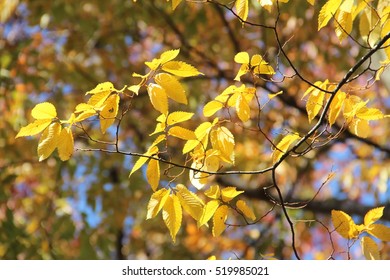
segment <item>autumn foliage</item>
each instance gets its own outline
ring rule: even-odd
[[[379,198],[363,213],[350,213],[341,205],[333,205],[325,212],[330,218],[303,215],[324,192],[329,192],[335,176],[342,171],[326,165],[321,177],[311,181],[309,173],[321,156],[317,152],[331,147],[346,138],[352,139],[388,155],[386,144],[377,144],[388,136],[388,88],[382,104],[377,102],[375,92],[380,89],[390,62],[390,6],[388,1],[301,1],[305,8],[313,14],[319,36],[334,36],[338,41],[333,43],[334,55],[345,61],[348,67],[331,70],[337,74],[309,73],[305,65],[295,62],[299,53],[289,48],[290,41],[300,40],[302,30],[297,30],[297,38],[283,33],[282,29],[291,15],[284,9],[294,5],[293,1],[265,1],[261,0],[211,1],[178,1],[171,0],[171,6],[167,3],[152,4],[166,19],[167,24],[179,38],[180,45],[153,52],[155,58],[143,60],[139,68],[125,79],[116,80],[103,79],[85,91],[85,95],[68,108],[50,99],[32,105],[30,122],[19,128],[15,138],[39,135],[36,161],[47,161],[51,156],[65,162],[83,154],[100,154],[99,161],[114,155],[132,159],[124,178],[130,185],[145,181],[148,187],[123,201],[118,196],[109,198],[116,204],[128,207],[135,203],[150,227],[161,218],[167,229],[160,234],[169,234],[173,247],[180,243],[187,247],[204,252],[203,258],[213,255],[221,257],[223,250],[253,251],[255,247],[257,254],[243,253],[244,258],[303,258],[305,238],[314,243],[316,233],[331,247],[327,256],[324,248],[315,248],[309,255],[318,254],[319,258],[337,258],[335,249],[346,252],[346,258],[351,258],[352,246],[359,240],[362,254],[366,259],[388,258],[386,251],[390,237],[390,227],[385,222],[379,223],[384,215],[385,203]],[[191,47],[171,21],[180,16],[180,9],[191,9],[207,13],[214,8],[224,20],[231,40],[240,45],[230,54],[208,60],[206,51],[196,47]],[[242,34],[252,29],[270,32],[273,42],[269,49],[265,42],[263,50],[249,47],[250,41],[235,38],[234,32]],[[290,249],[289,253],[276,252],[270,249],[273,238],[269,237],[262,239],[274,227],[284,228],[276,231],[285,242],[282,247]],[[338,54],[351,44],[360,50],[354,60],[348,59]],[[134,226],[130,240],[141,240],[142,226]],[[383,51],[385,57],[375,68],[371,65],[374,55]],[[247,236],[250,241],[232,245],[234,234]],[[196,90],[205,92],[212,83],[219,83],[203,97],[195,100]],[[384,169],[371,178],[365,178],[368,184],[377,184]],[[128,123],[138,115],[137,126],[146,126],[138,131]],[[120,225],[124,222],[127,209],[115,216]],[[293,190],[309,198],[294,202]],[[270,19],[260,23],[256,20],[256,13],[261,13]],[[138,146],[126,142],[140,133]],[[347,243],[343,246],[334,244],[334,239],[342,237]],[[327,68],[323,60],[307,66]],[[212,239],[214,251],[204,244],[208,238]],[[381,136],[376,133],[378,127],[385,127]],[[139,2],[130,4],[141,7],[150,5]],[[191,52],[198,58],[187,61]],[[258,227],[262,229],[256,233],[249,229]],[[292,166],[300,169],[301,179]],[[237,23],[236,32],[228,28]],[[317,228],[310,233],[311,222]],[[167,6],[174,11],[167,15]],[[315,48],[312,44],[301,48]],[[257,205],[267,202],[267,207]],[[201,85],[192,86],[193,81]],[[148,240],[144,239],[146,249]]]

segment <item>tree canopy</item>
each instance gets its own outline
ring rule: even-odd
[[[289,0],[113,1],[31,1],[0,1],[0,107],[2,111],[0,146],[0,257],[6,259],[311,259],[390,259],[390,254],[390,148],[389,143],[390,71],[390,1],[342,0]]]

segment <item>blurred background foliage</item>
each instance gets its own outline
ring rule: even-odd
[[[76,152],[70,161],[63,163],[55,155],[40,163],[36,155],[37,137],[14,140],[18,129],[31,121],[30,111],[37,102],[48,101],[56,105],[60,118],[66,119],[78,103],[85,101],[85,93],[101,82],[110,81],[118,88],[139,82],[131,76],[133,72],[146,73],[145,63],[167,49],[181,48],[180,59],[195,66],[206,75],[185,80],[189,106],[176,109],[198,112],[192,127],[205,120],[201,113],[202,106],[231,84],[238,69],[232,58],[239,51],[262,54],[280,73],[275,76],[276,84],[260,80],[256,86],[260,96],[283,89],[285,93],[265,106],[261,114],[261,127],[271,139],[278,139],[288,131],[307,132],[310,128],[301,98],[308,86],[295,76],[291,68],[280,55],[273,30],[242,24],[227,11],[216,5],[185,2],[172,12],[170,2],[156,0],[135,2],[118,0],[108,1],[62,0],[45,1],[0,0],[0,259],[204,259],[208,257],[253,259],[268,258],[288,259],[292,257],[290,230],[278,206],[258,224],[242,227],[231,226],[221,237],[213,238],[209,228],[197,229],[194,220],[186,219],[174,245],[161,218],[145,220],[147,203],[151,193],[143,172],[137,172],[129,181],[128,174],[136,159],[119,155]],[[335,234],[331,234],[330,209],[341,209],[359,220],[371,206],[387,205],[384,220],[390,220],[389,161],[390,149],[388,140],[390,127],[386,121],[372,123],[372,136],[368,139],[361,139],[346,131],[335,141],[313,150],[303,158],[290,158],[278,168],[278,181],[288,201],[303,201],[312,198],[330,173],[334,172],[334,178],[323,187],[313,202],[303,209],[291,210],[290,215],[296,221],[297,247],[304,258],[345,258],[348,244]],[[350,39],[340,43],[331,26],[317,33],[317,19],[322,0],[312,6],[302,0],[281,6],[278,33],[288,55],[305,78],[312,82],[328,79],[338,82],[366,51]],[[145,93],[131,100],[131,109],[123,119],[120,129],[121,149],[143,153],[152,139],[147,136],[154,130],[156,114]],[[236,138],[236,170],[254,170],[267,167],[270,163],[271,147],[258,130],[245,130],[234,117],[229,127]],[[259,217],[267,214],[273,205],[259,191],[270,184],[270,174],[223,176],[215,179],[222,185],[234,185],[248,191],[246,198]],[[365,89],[370,73],[363,75],[348,89],[389,115],[389,92],[390,76],[388,71],[381,75],[384,79]],[[249,19],[267,25],[274,25],[277,12],[267,13],[254,2]],[[81,130],[75,132],[76,147],[102,147],[85,138]],[[100,135],[96,122],[90,121],[87,128],[96,139],[109,140],[112,134]],[[171,158],[180,161],[181,148],[170,148]],[[356,258],[361,258],[361,252],[352,248],[351,253]],[[390,258],[390,249],[384,247],[383,258]],[[183,145],[180,141],[170,140],[171,147]],[[240,224],[240,220],[231,217],[230,224]],[[183,176],[181,183],[189,185],[188,176]],[[373,57],[378,61],[385,59],[380,54]],[[122,100],[123,104],[129,105],[130,100]],[[356,28],[350,36],[357,36]]]

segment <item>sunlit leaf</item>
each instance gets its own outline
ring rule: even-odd
[[[348,127],[351,132],[358,136],[363,138],[367,138],[370,134],[371,133],[371,129],[367,120],[359,119],[353,119],[350,123]]]
[[[240,95],[239,93],[236,103],[236,108],[237,114],[239,118],[242,122],[245,122],[249,120],[250,118],[250,109],[249,105],[246,100],[241,93]]]
[[[214,149],[220,151],[220,153],[219,157],[226,162],[228,162],[234,164],[235,158],[235,151],[234,153],[235,142],[233,134],[226,128],[226,127],[222,126],[211,131],[210,136],[211,141],[213,148]]]
[[[332,101],[329,110],[329,116],[328,120],[331,127],[336,121],[336,120],[340,113],[344,102],[346,98],[346,93],[342,92],[337,92],[337,93],[335,97]]]
[[[349,215],[342,211],[334,210],[331,211],[332,222],[335,229],[341,236],[348,239],[357,238],[359,234],[358,228],[352,219]]]
[[[274,150],[272,155],[273,163],[277,162],[287,151],[291,144],[301,138],[299,135],[295,134],[288,134],[277,144],[275,150]]]
[[[104,103],[104,107],[99,116],[100,118],[100,122],[101,132],[104,134],[106,131],[114,122],[118,112],[118,110],[120,98],[118,94],[113,94],[106,99]]]
[[[147,210],[147,215],[146,219],[150,219],[155,217],[163,207],[167,200],[169,196],[170,192],[168,189],[163,188],[153,193],[148,203]]]
[[[250,60],[249,55],[247,52],[240,52],[235,55],[234,60],[236,63],[243,64],[249,64]]]
[[[204,116],[209,117],[213,115],[222,108],[223,108],[223,104],[221,102],[214,100],[213,100],[209,102],[204,106],[203,111]]]
[[[184,210],[193,218],[198,221],[199,221],[202,216],[203,212],[204,202],[194,193],[188,190],[184,185],[180,184],[179,183],[176,187],[177,191],[178,189],[177,195]]]
[[[374,240],[373,240],[369,237],[366,236],[361,239],[361,243],[362,251],[363,254],[367,260],[379,260],[380,258],[379,250],[377,245]]]
[[[194,132],[188,129],[178,126],[174,126],[169,129],[168,134],[172,136],[176,137],[183,140],[191,140],[196,139],[196,136]]]
[[[272,99],[279,95],[283,94],[283,91],[279,91],[279,92],[272,94],[268,94],[268,98],[271,100]]]
[[[169,114],[167,118],[167,125],[172,125],[189,120],[190,119],[191,119],[194,114],[195,113],[184,112],[180,111],[176,111]]]
[[[364,218],[364,225],[367,226],[368,226],[374,223],[382,217],[383,213],[384,207],[379,207],[372,209],[366,213],[365,217]]]
[[[318,30],[319,30],[325,26],[326,26],[330,19],[334,16],[342,1],[343,0],[328,0],[325,5],[321,8],[319,15],[318,22]]]
[[[247,17],[248,17],[249,7],[249,1],[247,0],[236,0],[235,3],[236,12],[238,16],[239,16],[241,20],[246,21]]]
[[[87,92],[86,94],[92,94],[90,95],[101,93],[111,93],[111,92],[116,90],[111,82],[102,82],[104,83],[99,83],[94,89]]]
[[[160,170],[159,161],[157,160],[151,159],[148,164],[146,172],[146,177],[148,182],[151,186],[153,191],[156,191],[158,187],[160,179]]]
[[[160,56],[160,60],[161,64],[163,64],[176,58],[178,55],[180,51],[180,49],[172,49],[174,50],[170,50],[163,52]],[[172,1],[177,3],[181,1],[182,0],[174,0]]]
[[[38,144],[38,148],[37,150],[39,158],[39,161],[42,161],[49,157],[52,153],[57,147],[58,142],[62,127],[61,126],[58,122],[55,122],[45,129],[41,136]]]
[[[222,232],[226,229],[226,225],[225,222],[227,218],[228,212],[228,206],[226,205],[221,205],[215,212],[213,218],[213,226],[212,233],[214,237],[216,237],[220,236]]]
[[[212,185],[208,190],[204,192],[205,195],[210,198],[215,199],[219,199],[221,194],[220,187],[217,185]]]
[[[22,127],[18,133],[15,138],[35,135],[39,133],[49,126],[51,123],[52,122],[51,119],[38,119],[24,127]]]
[[[322,108],[325,96],[325,93],[317,89],[314,89],[314,90],[310,95],[307,102],[306,107],[309,122],[311,122],[318,114]]]
[[[72,132],[69,126],[65,128],[63,128],[59,136],[58,144],[58,153],[61,160],[64,161],[69,160],[72,155],[74,151],[74,140]]]
[[[133,167],[129,175],[129,177],[136,171],[142,167],[149,159],[148,157],[140,157],[136,162]],[[155,154],[159,151],[157,147],[153,146],[148,149],[148,151],[143,155],[150,156]]]
[[[156,83],[162,87],[165,91],[168,97],[175,101],[179,103],[186,104],[187,104],[187,99],[184,87],[182,85],[175,77],[169,74],[165,73],[160,73],[156,75],[155,79]]]
[[[217,200],[211,200],[204,206],[201,217],[198,224],[198,227],[200,227],[208,222],[214,214],[215,212],[218,208],[220,204],[221,203]]]
[[[252,221],[256,220],[256,217],[252,209],[247,205],[245,201],[241,200],[238,200],[236,203],[236,205],[237,209],[241,211],[245,216],[246,217],[252,220]]]
[[[191,77],[193,76],[204,75],[196,69],[196,68],[191,65],[181,61],[170,61],[166,63],[162,66],[163,70],[170,73],[180,77]]]
[[[56,117],[57,115],[56,109],[54,105],[48,102],[45,102],[37,104],[33,109],[32,108],[31,114],[33,118],[41,120],[44,119],[52,119]]]
[[[384,118],[384,114],[378,109],[376,108],[370,108],[364,107],[358,111],[356,115],[356,117],[357,117],[364,120],[378,120]]]
[[[177,196],[173,194],[172,194],[170,195],[169,195],[166,201],[163,206],[162,216],[165,223],[170,232],[171,237],[173,241],[174,243],[176,239],[176,236],[181,226],[182,218],[182,210],[180,202]]]
[[[367,231],[368,233],[381,240],[385,242],[390,242],[390,228],[382,224],[374,224],[370,225],[368,230]]]
[[[237,192],[236,187],[226,187],[222,189],[221,190],[221,195],[222,199],[224,202],[228,202],[235,198],[237,196],[245,192],[243,191],[238,191]]]
[[[159,85],[152,83],[148,85],[148,92],[150,99],[151,102],[154,108],[161,113],[167,115],[168,113],[168,98],[165,90]]]

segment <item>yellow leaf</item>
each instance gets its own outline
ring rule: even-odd
[[[317,116],[320,111],[322,107],[325,95],[325,93],[315,88],[309,97],[306,105],[306,109],[308,114],[308,119],[310,123],[316,116]]]
[[[102,106],[106,100],[111,94],[111,92],[109,91],[105,91],[103,92],[99,92],[90,97],[90,98],[87,103],[92,109],[96,110],[100,110]],[[77,107],[76,108],[77,110]]]
[[[226,229],[226,225],[225,222],[227,218],[228,210],[228,206],[226,205],[222,205],[216,210],[213,219],[213,227],[212,232],[214,237],[216,237],[220,236],[222,232]]]
[[[331,127],[336,121],[336,120],[340,113],[344,102],[346,98],[346,93],[342,92],[337,92],[337,93],[334,99],[332,100],[329,111],[329,116],[328,120]]]
[[[307,1],[309,4],[314,5],[315,0],[307,0]]]
[[[176,58],[180,51],[180,49],[172,49],[174,50],[170,50],[163,52],[160,56],[160,60],[161,64],[163,64]],[[173,2],[178,2],[182,0],[180,0],[173,0]]]
[[[175,101],[179,103],[186,104],[187,104],[187,98],[185,92],[185,90],[180,82],[173,76],[169,74],[165,73],[160,73],[156,75],[155,79],[156,83],[160,85],[165,91],[168,97]]]
[[[177,191],[178,189],[177,197],[179,198],[181,205],[186,212],[193,218],[197,221],[199,221],[202,216],[203,211],[204,203],[196,194],[188,190],[184,185],[180,184],[179,183],[176,187]]]
[[[176,236],[181,226],[182,218],[182,209],[180,203],[180,202],[177,196],[173,194],[171,194],[167,199],[163,207],[163,211],[162,213],[164,222],[169,230],[172,239],[174,243],[175,242]]]
[[[274,69],[269,64],[264,61],[261,61],[263,62],[259,65],[255,67],[254,66],[253,72],[258,75],[264,74],[267,75],[274,75],[276,73]]]
[[[168,189],[163,188],[153,193],[148,203],[147,210],[147,215],[146,219],[150,219],[155,217],[163,207],[167,200],[169,196],[170,192]]]
[[[117,115],[118,111],[119,104],[120,98],[118,94],[113,94],[106,99],[104,103],[104,107],[100,113],[99,118],[100,116],[100,122],[101,132],[104,134],[108,128],[109,127],[113,124]]]
[[[261,0],[259,1],[261,6],[269,12],[271,12],[273,4],[272,0]]]
[[[301,138],[299,135],[295,134],[288,134],[276,145],[276,149],[274,150],[272,155],[273,163],[275,163],[281,158],[283,154],[285,154],[292,143]]]
[[[191,119],[194,114],[195,113],[184,112],[180,111],[176,111],[169,114],[167,118],[167,125],[173,125]]]
[[[218,185],[214,185],[212,186],[206,191],[203,193],[208,197],[214,199],[219,199],[221,194],[220,189]]]
[[[127,89],[132,92],[136,94],[137,96],[139,93],[139,91],[141,87],[140,85],[130,85],[132,86],[128,86]]]
[[[213,148],[214,149],[220,151],[220,158],[226,162],[228,162],[234,164],[235,156],[234,150],[235,144],[235,142],[233,134],[225,127],[221,126],[211,131],[210,136],[211,141]]]
[[[22,127],[18,133],[15,138],[27,136],[31,136],[39,133],[49,126],[51,123],[52,122],[51,119],[38,119],[24,127]]]
[[[197,147],[201,142],[198,140],[188,140],[185,144],[183,148],[182,153],[185,154],[191,151]]]
[[[58,142],[62,127],[61,126],[58,122],[54,122],[56,123],[52,123],[49,127],[45,129],[40,138],[37,151],[38,151],[39,161],[43,161],[44,159],[48,158],[57,147]]]
[[[219,207],[220,203],[218,200],[210,200],[203,208],[203,209],[201,217],[198,223],[198,227],[200,227],[208,222],[214,214],[218,207]]]
[[[351,12],[339,11],[336,16],[337,22],[335,22],[335,31],[340,41],[341,41],[347,37],[347,35],[351,33],[352,29],[353,20]]]
[[[235,5],[237,15],[239,16],[241,20],[246,21],[247,17],[248,17],[249,7],[249,1],[247,0],[236,0]]]
[[[212,123],[208,122],[202,122],[195,130],[195,134],[198,140],[202,140],[204,137],[208,135],[210,131],[213,126]]]
[[[249,64],[250,60],[249,55],[247,52],[240,52],[235,55],[234,60],[236,63],[243,64]]]
[[[370,135],[371,131],[369,124],[367,120],[359,119],[353,119],[350,123],[348,128],[349,128],[350,131],[356,135],[363,138],[367,138]]]
[[[160,179],[160,170],[159,161],[157,160],[151,159],[148,164],[146,172],[146,176],[147,180],[151,186],[153,191],[156,191],[158,187]]]
[[[31,113],[32,117],[33,117],[36,119],[42,120],[43,119],[52,119],[56,117],[57,115],[56,109],[54,105],[48,102],[38,103],[32,110]]]
[[[250,118],[250,109],[249,105],[246,100],[243,96],[242,94],[239,94],[236,101],[236,105],[235,103],[237,114],[238,116],[241,121],[244,122],[248,121]]]
[[[366,236],[362,238],[361,241],[362,252],[367,260],[379,260],[380,258],[379,250],[377,244],[369,237]]]
[[[214,100],[212,100],[205,105],[203,109],[203,113],[205,117],[209,117],[213,115],[222,108],[223,108],[223,104],[221,102]]]
[[[72,132],[69,126],[65,128],[63,128],[59,136],[58,145],[58,153],[61,160],[64,161],[68,160],[72,156],[74,149],[74,141]]]
[[[352,13],[354,5],[354,0],[344,0],[340,6],[339,10],[342,11],[349,13]]]
[[[241,200],[239,200],[236,202],[236,206],[245,216],[253,221],[256,220],[256,217],[252,209],[247,205],[245,201]]]
[[[356,117],[366,120],[378,120],[384,118],[384,115],[379,109],[375,108],[371,108],[363,107],[356,113]]]
[[[357,238],[359,234],[358,228],[357,226],[349,215],[342,211],[334,210],[332,210],[331,213],[332,222],[335,229],[341,236],[348,239]]]
[[[342,1],[343,0],[328,0],[325,5],[321,8],[319,15],[318,22],[318,30],[319,30],[325,26],[326,26],[329,21],[336,13]]]
[[[162,66],[163,70],[170,73],[180,77],[190,77],[200,75],[204,75],[200,72],[197,69],[191,65],[181,61],[170,61],[166,63]]]
[[[144,157],[140,157],[136,162],[133,167],[129,175],[129,177],[136,171],[142,167],[149,159],[150,158]],[[159,150],[158,147],[153,146],[151,147],[150,147],[146,153],[143,154],[149,156],[156,154]]]
[[[244,193],[244,191],[238,191],[237,192],[236,187],[226,187],[221,190],[221,195],[222,199],[224,202],[228,202],[235,198],[237,196],[242,193]]]
[[[216,256],[214,255],[213,255],[209,257],[208,256],[207,260],[216,260]]]
[[[372,209],[366,213],[365,217],[364,218],[364,224],[366,227],[374,223],[382,217],[383,213],[384,207],[378,207],[373,209]]]
[[[369,46],[373,47],[381,37],[381,27],[379,23],[380,19],[376,10],[370,7],[367,7],[363,12],[360,18],[359,27],[362,38]]]
[[[237,74],[234,79],[236,81],[240,81],[240,78],[241,76],[246,74],[249,70],[249,68],[247,64],[242,64],[240,67],[240,68]]]
[[[161,64],[161,59],[158,59],[154,58],[151,62],[147,61],[146,63],[145,61],[145,65],[151,69],[152,70],[157,70],[157,69]],[[144,78],[144,76],[136,74],[138,75],[135,76],[136,72],[135,74],[134,72],[133,76],[136,77]]]
[[[148,93],[152,104],[155,109],[161,113],[167,115],[168,113],[168,98],[166,93],[164,89],[159,85],[152,83],[148,85]]]
[[[168,132],[169,135],[176,137],[183,140],[192,140],[196,139],[196,136],[194,132],[188,129],[179,126],[175,126],[171,128],[170,128]]]
[[[390,242],[390,228],[382,224],[372,224],[374,225],[370,225],[368,230],[367,231],[368,233],[381,240],[386,242]]]
[[[92,94],[90,95],[101,93],[107,93],[105,92],[111,93],[111,92],[116,90],[111,82],[103,82],[105,83],[100,83],[92,90],[87,92],[86,94]]]
[[[268,94],[268,98],[271,100],[272,99],[279,95],[283,94],[283,91],[279,91],[279,92],[272,94]]]

